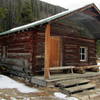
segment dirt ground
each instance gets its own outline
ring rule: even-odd
[[[29,84],[26,82],[22,80],[17,79],[13,77],[13,79],[19,82],[24,83],[28,86],[35,88],[39,90],[39,92],[35,93],[22,93],[18,91],[18,90],[14,88],[15,89],[0,89],[0,100],[60,100],[62,99],[55,98],[53,93],[56,92],[60,91],[58,90],[60,89],[52,88],[46,88],[42,87],[44,88],[34,86],[30,84]]]
[[[17,90],[18,89],[0,89],[0,100],[58,100],[58,99],[52,96],[52,95],[45,92],[39,91],[41,92],[35,93],[22,93]]]
[[[0,100],[62,100],[54,97],[54,92],[59,92],[60,90],[56,88],[44,88],[32,86],[31,84],[27,84],[26,82],[27,85],[38,89],[39,91],[40,89],[40,92],[34,93],[22,93],[20,92],[16,89],[0,89]],[[92,80],[90,81],[96,84],[96,88],[99,89],[100,89],[100,76],[92,78],[88,78]],[[20,82],[24,82],[25,83],[24,81],[18,79],[12,78]],[[100,100],[100,97],[95,98],[97,99],[92,99],[95,100]]]

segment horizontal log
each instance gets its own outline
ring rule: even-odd
[[[32,53],[32,50],[9,50],[11,51],[6,51],[9,53]]]
[[[74,66],[61,66],[57,67],[51,67],[50,70],[61,70],[68,69],[72,69],[76,67]]]

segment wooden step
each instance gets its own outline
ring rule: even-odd
[[[84,90],[88,90],[96,88],[95,87],[95,85],[90,83],[88,84],[86,84],[73,87],[68,88],[64,88],[64,91],[67,92],[71,93],[71,94],[84,91]]]
[[[70,87],[83,84],[86,84],[90,82],[90,80],[82,79],[75,79],[73,80],[69,80],[58,82],[57,81],[56,86],[60,87],[64,87],[62,88],[66,87]]]

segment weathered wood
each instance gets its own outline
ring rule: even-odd
[[[95,88],[95,84],[89,84],[91,83],[83,85],[82,85],[74,87],[63,89],[70,92],[68,93],[74,93],[82,91],[91,89]]]
[[[0,45],[1,59],[2,57],[3,49],[2,51],[3,46],[6,46],[7,48],[6,53],[7,51],[5,62],[13,64],[17,67],[21,66],[22,67],[23,65],[23,71],[24,69],[24,68],[33,72],[39,71],[43,72],[42,68],[43,70],[44,68],[44,74],[45,78],[49,78],[50,74],[50,72],[49,70],[53,71],[54,70],[62,70],[73,69],[71,66],[76,66],[76,67],[76,71],[77,69],[80,73],[84,73],[86,69],[96,70],[96,67],[92,68],[85,67],[83,68],[81,67],[82,66],[95,65],[96,63],[96,43],[95,39],[91,39],[90,37],[86,38],[81,36],[81,32],[76,28],[68,25],[67,20],[66,22],[67,17],[66,16],[64,21],[62,17],[61,20],[57,19],[56,21],[52,21],[51,23],[46,26],[46,24],[40,25],[33,28],[18,32],[14,33],[8,35],[0,36]],[[88,48],[88,54],[87,58],[89,58],[85,61],[80,61],[80,47],[83,46]],[[70,66],[69,68],[63,68],[61,66],[66,66]],[[21,55],[10,55],[15,53],[17,54],[21,53]],[[29,53],[31,54],[27,56],[24,54]],[[63,61],[61,65],[60,65],[60,61]],[[62,58],[60,58],[60,53],[62,56]],[[49,68],[51,67],[57,67],[55,68]],[[61,51],[58,49],[62,49]],[[60,42],[61,42],[62,42],[61,45]],[[46,66],[45,67],[45,68],[42,67]],[[72,24],[74,23],[69,23]],[[23,52],[23,56],[22,54]],[[45,56],[44,54],[45,52]]]
[[[74,70],[75,66],[61,66],[57,67],[52,67],[51,66],[50,71],[53,71],[57,70],[55,71],[60,70],[65,70],[70,69],[72,74],[73,72],[73,68]]]
[[[94,68],[96,67],[99,68],[100,66],[98,65],[92,65],[88,66],[81,66],[85,69]]]
[[[91,80],[81,79],[72,79],[74,80],[69,80],[61,81],[56,83],[56,86],[63,87],[63,88],[75,86],[89,83],[90,81]]]
[[[45,60],[44,64],[45,62],[44,67],[44,75],[45,79],[48,79],[50,76],[49,67],[50,69],[50,33],[51,27],[50,29],[50,24],[47,24],[45,32]]]
[[[37,48],[38,40],[37,42],[38,39],[37,30],[34,30],[32,36],[32,72],[35,76],[37,72],[36,71],[37,65],[36,67],[37,61],[36,57],[37,55],[37,50],[38,46]]]
[[[32,70],[28,70],[32,68],[32,54],[33,50],[32,47],[33,49],[32,45],[35,43],[32,44],[32,36],[31,36],[33,32],[31,31],[28,32],[24,32],[16,33],[15,35],[15,33],[8,35],[4,36],[0,36],[0,42],[1,50],[3,46],[6,46],[7,48],[6,54],[7,54],[5,58],[7,60],[2,60],[2,59],[2,56],[1,58],[1,59],[0,59],[2,63],[8,66],[11,71],[9,71],[9,73],[11,72],[11,74],[14,70],[17,74],[19,70],[22,72],[27,74],[29,71],[29,73],[33,71]],[[1,53],[3,53],[2,51]]]
[[[53,70],[61,70],[68,69],[72,69],[76,67],[74,66],[67,66],[55,67],[56,66],[50,68],[51,72]]]
[[[43,80],[36,78],[32,77],[31,79],[31,83],[32,83],[39,86],[47,86],[47,82],[44,80]]]
[[[100,65],[99,67],[99,65],[92,65],[90,66],[83,66],[83,69],[87,70],[87,69],[91,71],[98,72],[99,70]]]

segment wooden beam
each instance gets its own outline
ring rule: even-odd
[[[44,69],[44,75],[45,79],[49,79],[50,75],[50,70],[49,72],[50,64],[50,24],[47,24],[45,32],[45,56]]]

